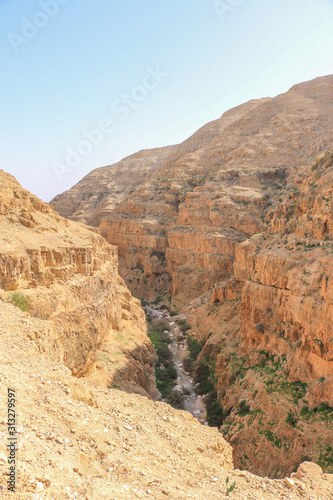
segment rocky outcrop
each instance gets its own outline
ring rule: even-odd
[[[53,349],[76,376],[91,376],[95,383],[113,384],[115,379],[119,385],[130,386],[133,391],[157,397],[154,374],[155,353],[146,334],[145,315],[138,300],[133,297],[118,274],[117,249],[109,244],[99,235],[97,230],[63,219],[50,207],[23,189],[12,176],[0,171],[0,216],[1,224],[0,255],[0,290],[2,298],[28,310],[33,317],[48,321],[50,336],[53,340]],[[116,363],[102,350],[107,338],[120,354]],[[123,367],[131,363],[137,370],[128,371],[125,376]],[[121,370],[124,381],[119,382]],[[144,378],[139,372],[145,372]]]

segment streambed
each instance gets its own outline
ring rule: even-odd
[[[179,327],[176,322],[174,317],[171,317],[168,311],[152,307],[147,305],[144,308],[147,314],[148,314],[154,319],[166,320],[168,322],[170,330],[168,333],[171,341],[169,348],[172,353],[175,367],[177,372],[177,384],[174,389],[180,392],[183,396],[183,409],[189,412],[203,424],[208,425],[207,421],[205,403],[204,405],[203,396],[196,393],[194,382],[191,376],[184,368],[184,361],[188,354],[186,340],[185,336],[182,335]]]

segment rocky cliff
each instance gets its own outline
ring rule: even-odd
[[[266,216],[268,223],[267,231],[257,234],[236,246],[234,273],[230,278],[219,283],[201,299],[193,304],[189,315],[192,331],[203,346],[199,361],[209,363],[224,413],[222,431],[234,447],[234,461],[245,468],[273,476],[280,476],[293,470],[304,459],[311,459],[319,463],[327,470],[332,470],[333,409],[332,302],[330,288],[333,245],[332,232],[332,200],[333,156],[329,153],[320,155],[312,166],[298,169],[288,180],[285,190],[278,194]],[[267,462],[267,456],[274,457],[272,462]]]
[[[77,218],[99,226],[108,240],[119,247],[120,272],[135,296],[153,298],[171,286],[173,299],[177,306],[186,305],[189,293],[198,296],[231,270],[235,244],[266,228],[263,209],[269,202],[270,194],[283,186],[291,168],[309,163],[319,153],[329,149],[332,139],[332,76],[293,86],[287,93],[271,98],[253,100],[227,112],[219,119],[206,125],[179,146],[139,153],[114,166],[95,170],[69,191],[51,201],[61,215]],[[136,175],[130,189],[124,190],[122,177],[116,174],[121,165],[124,172],[136,166],[144,172],[142,176]],[[107,213],[102,214],[97,198],[104,196],[107,183],[115,187],[119,181],[119,203],[106,194]],[[190,270],[194,282],[183,298],[179,285]],[[90,192],[94,194],[94,203],[86,199]],[[147,167],[153,158],[155,168]]]
[[[173,311],[186,313],[191,327],[190,335],[198,340],[203,348],[197,363],[208,367],[223,409],[223,432],[233,445],[236,465],[264,474],[279,476],[292,472],[303,459],[312,458],[320,462],[326,470],[332,470],[333,457],[329,442],[332,438],[331,366],[330,279],[330,199],[326,177],[322,184],[318,183],[322,166],[318,158],[318,169],[311,166],[318,154],[331,150],[333,141],[333,76],[328,76],[294,86],[288,92],[277,97],[251,101],[227,112],[219,119],[206,125],[183,143],[174,147],[149,176],[100,221],[99,227],[107,240],[119,247],[120,272],[134,295],[150,300],[164,298]],[[57,209],[62,212],[62,196],[57,201]]]
[[[138,300],[133,297],[118,274],[117,249],[106,242],[95,229],[64,219],[49,206],[22,188],[12,176],[0,171],[0,220],[1,228],[0,249],[0,292],[1,298],[18,306],[23,310],[28,310],[33,317],[47,321],[48,333],[39,339],[40,350],[52,350],[56,359],[62,360],[75,376],[89,376],[92,382],[108,386],[115,384],[132,391],[156,397],[157,393],[154,376],[155,353],[146,334],[145,315]]]

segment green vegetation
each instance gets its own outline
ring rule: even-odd
[[[318,461],[319,464],[325,471],[333,466],[333,448],[331,445],[327,445],[324,452],[321,452]]]
[[[158,356],[158,360],[155,369],[158,390],[159,390],[164,398],[167,398],[169,391],[174,387],[177,376],[176,370],[174,366],[172,354],[168,346],[171,341],[167,333],[163,332],[170,327],[166,321],[153,319],[149,324],[148,329],[148,335]]]
[[[202,346],[201,345],[196,339],[191,337],[188,334],[187,336],[187,343],[189,354],[190,359],[194,361],[197,359],[202,350]]]
[[[246,402],[245,400],[241,400],[238,407],[238,412],[237,410],[238,415],[242,417],[248,415],[250,412],[250,407]]]
[[[16,292],[10,293],[7,297],[8,302],[9,302],[17,307],[22,311],[25,312],[29,312],[29,301],[27,297],[25,297],[22,293]]]
[[[205,181],[205,177],[204,176],[200,177],[195,177],[197,176],[190,178],[187,179],[187,182],[190,189],[194,189],[195,187],[203,185]]]
[[[279,449],[283,448],[282,447],[282,443],[281,439],[276,437],[271,430],[266,429],[263,433],[272,444]]]
[[[215,372],[213,363],[209,361],[209,358],[204,358],[194,364],[194,379],[195,383],[199,384],[198,393],[206,396],[204,400],[206,408],[208,425],[213,426],[220,426],[223,422],[223,411],[218,401],[218,397],[213,384],[214,376]],[[190,359],[196,355],[194,354],[200,350],[195,343],[192,343],[190,355]]]
[[[163,262],[167,261],[166,260],[166,257],[165,252],[154,249],[155,250],[152,250],[150,254],[150,258],[154,257],[154,256],[156,257]]]
[[[332,422],[333,424],[333,407],[331,407],[326,404],[323,404],[317,408],[315,408],[312,410],[309,409],[308,406],[303,407],[301,411],[300,412],[300,416],[303,420],[308,421],[312,420],[313,419],[317,419],[327,423]]]
[[[333,153],[328,152],[328,153],[321,155],[318,157],[312,166],[312,171],[316,170],[317,168],[322,167],[328,168],[333,165]]]
[[[223,422],[223,412],[222,408],[219,403],[217,398],[218,398],[216,391],[212,390],[206,395],[204,400],[206,408],[207,421],[210,426],[221,426]]]
[[[161,296],[157,296],[151,303],[152,305],[156,305],[160,304],[163,300],[163,297]]]
[[[290,410],[288,413],[288,415],[286,421],[290,426],[295,428],[297,423],[299,419],[295,413]]]
[[[184,396],[183,393],[177,390],[172,389],[168,394],[167,400],[170,405],[177,409],[183,409],[184,400]]]
[[[261,351],[261,353],[264,357],[263,361],[253,366],[245,367],[245,358],[238,357],[233,353],[230,364],[232,371],[232,380],[242,379],[245,377],[247,370],[253,370],[261,375],[265,384],[266,388],[269,393],[277,392],[289,396],[289,400],[295,404],[306,395],[308,385],[299,381],[293,382],[288,382],[287,380],[289,375],[282,367],[282,361],[277,355],[270,356],[266,351]]]
[[[175,394],[179,391],[173,391],[176,384],[177,374],[173,359],[172,353],[168,345],[171,341],[170,337],[164,331],[169,329],[168,321],[155,319],[148,324],[148,335],[153,345],[158,357],[157,363],[155,367],[155,373],[157,388],[160,392],[163,398],[167,400],[169,404],[177,408],[182,408],[182,402],[180,398],[181,394]]]
[[[214,387],[215,368],[215,364],[207,358],[197,360],[202,350],[202,345],[195,339],[186,334],[188,351],[188,356],[184,361],[184,367],[185,371],[192,373],[195,383],[200,385],[197,391],[200,395],[205,395],[204,401],[206,408],[208,425],[212,426],[219,426],[222,424],[223,416],[223,412],[217,398],[217,394]],[[177,322],[184,334],[191,328],[186,321],[181,320]]]
[[[226,479],[226,496],[230,496],[228,495],[234,490],[236,486],[236,482],[234,481],[229,487],[229,483],[230,479],[228,476]]]
[[[176,320],[177,323],[180,328],[181,332],[184,334],[189,330],[191,329],[190,325],[188,324],[186,320]]]

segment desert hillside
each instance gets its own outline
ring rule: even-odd
[[[173,150],[173,146],[151,150],[144,150],[126,158],[114,165],[99,168],[93,171],[89,174],[76,185],[68,191],[54,198],[52,203],[60,214],[77,221],[83,222],[94,226],[98,226],[102,218],[110,214],[135,188],[144,183],[150,178],[157,167],[168,155]]]
[[[219,500],[226,497],[226,478],[236,482],[235,490],[229,497],[245,500],[255,499],[327,499],[333,497],[333,476],[326,474],[315,464],[304,463],[294,477],[284,480],[272,480],[255,476],[247,472],[233,469],[231,448],[216,429],[203,426],[187,412],[176,411],[168,405],[117,390],[91,386],[83,379],[73,377],[70,370],[54,358],[54,351],[41,349],[41,338],[47,344],[51,322],[33,317],[13,305],[0,301],[0,379],[2,388],[15,387],[17,395],[18,486],[15,494],[5,491],[7,487],[5,474],[1,474],[0,481],[1,498],[24,500],[60,500],[69,499],[96,500],[102,498],[118,500],[141,498],[183,500]],[[0,466],[2,472],[8,467],[5,440],[7,433],[4,412],[0,418]],[[7,391],[1,390],[1,407],[5,409]]]
[[[332,257],[332,205],[333,75],[294,85],[289,91],[276,97],[253,100],[228,111],[220,118],[206,125],[181,144],[159,153],[154,170],[146,171],[144,181],[135,186],[116,205],[111,201],[109,212],[101,215],[101,205],[86,204],[84,220],[97,225],[107,240],[118,247],[120,272],[130,290],[136,297],[168,307],[172,314],[182,313],[187,319],[186,332],[199,346],[190,368],[197,379],[206,371],[215,389],[206,396],[216,399],[220,406],[219,429],[233,446],[235,466],[272,477],[281,477],[294,471],[303,460],[314,460],[326,470],[333,473],[332,439],[333,435],[332,364],[332,300],[330,292]],[[82,190],[76,187],[52,201],[58,212],[76,218],[78,213],[68,211],[68,198],[73,207],[82,203]],[[98,196],[97,169],[77,185]],[[148,162],[152,153],[141,152]]]

